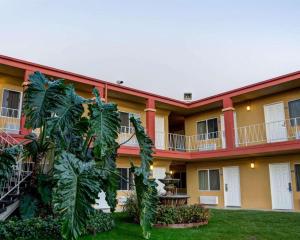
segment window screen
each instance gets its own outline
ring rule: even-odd
[[[291,123],[292,126],[299,125],[300,125],[300,99],[298,100],[290,101],[288,104],[289,111],[289,115]]]
[[[199,189],[202,190],[220,190],[220,181],[219,170],[217,169],[211,169],[209,170],[200,170],[199,173]]]
[[[2,106],[2,110],[1,112],[2,116],[12,117],[16,118],[19,117],[19,111],[21,95],[20,92],[19,92],[8,90],[5,89],[3,92]]]

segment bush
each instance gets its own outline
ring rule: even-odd
[[[61,224],[59,220],[51,217],[43,218],[33,218],[24,220],[20,220],[16,218],[11,218],[13,219],[3,222],[1,222],[0,227],[0,239],[11,240],[33,240],[40,239],[47,240],[54,239],[58,240],[62,239],[60,231],[61,231]]]
[[[172,224],[193,223],[206,222],[209,218],[209,209],[207,209],[200,205],[196,204],[194,205],[187,205],[172,207],[174,206],[166,206],[162,205],[158,206],[157,213],[157,218],[156,222],[159,224]]]
[[[108,213],[105,213],[101,211],[96,211],[90,216],[90,220],[88,222],[86,232],[89,234],[94,234],[94,235],[98,233],[108,231],[112,229],[115,226],[114,221],[112,217],[112,214]]]
[[[140,214],[138,205],[137,200],[137,198],[135,194],[131,194],[127,199],[125,204],[123,208],[123,210],[135,223],[139,223],[139,216]]]

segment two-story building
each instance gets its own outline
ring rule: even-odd
[[[121,112],[121,129],[119,137],[120,142],[126,140],[133,131],[129,121],[131,114],[140,117],[149,135],[155,143],[153,174],[154,178],[163,178],[166,171],[172,171],[174,177],[179,178],[178,191],[186,193],[190,196],[189,203],[200,203],[215,207],[233,207],[249,209],[280,209],[300,211],[300,72],[292,73],[196,101],[188,102],[181,101],[139,90],[33,63],[0,55],[0,130],[9,134],[19,140],[29,131],[24,128],[24,117],[22,113],[22,103],[23,83],[28,81],[28,76],[35,71],[39,71],[53,78],[61,78],[73,83],[78,93],[84,97],[92,97],[91,92],[94,87],[98,88],[105,101],[117,103]],[[131,160],[139,162],[139,150],[135,138],[120,148],[117,162],[120,172],[124,178],[130,179],[129,169]],[[118,198],[121,205],[130,191],[130,181],[120,181]],[[162,183],[158,188],[162,192]],[[100,201],[100,205],[105,203]]]

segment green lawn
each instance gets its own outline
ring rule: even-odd
[[[212,240],[220,239],[224,240],[243,239],[251,240],[262,239],[300,239],[300,213],[292,213],[270,212],[254,211],[232,210],[212,210],[209,225],[194,229],[153,229],[151,239],[156,240],[199,240],[203,239],[207,240],[214,239]],[[128,223],[124,217],[120,214],[116,214],[116,228],[110,232],[102,233],[96,236],[90,236],[82,238],[82,240],[100,239],[103,240],[134,240],[141,239],[141,231],[138,225]]]

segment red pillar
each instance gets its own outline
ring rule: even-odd
[[[101,100],[105,102],[106,102],[106,100],[105,87],[101,85],[97,86],[94,87],[97,88],[100,93]]]
[[[145,113],[146,111],[146,125],[148,137],[149,136],[152,140],[155,145],[155,111],[156,113],[155,105],[155,101],[153,98],[149,98],[148,100],[147,98]]]
[[[24,114],[23,111],[23,106],[21,109],[22,113],[21,111],[20,126],[20,133],[21,135],[25,135],[29,134],[31,130],[26,128],[25,127],[25,123],[26,119]],[[29,76],[34,72],[27,70],[25,70],[25,72],[22,87],[23,85],[23,92],[25,91],[29,83]]]
[[[223,108],[222,110],[224,114],[225,130],[226,147],[227,149],[231,149],[235,148],[235,140],[234,121],[234,111],[232,99],[228,97],[223,99]]]

